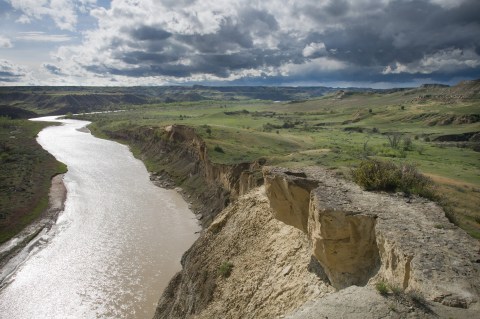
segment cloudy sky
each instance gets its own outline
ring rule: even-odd
[[[112,0],[0,0],[0,85],[155,85],[178,84],[255,85],[308,85],[382,87],[407,86],[436,82],[453,84],[461,80],[480,78],[480,0]]]

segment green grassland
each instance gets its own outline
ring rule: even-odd
[[[480,132],[480,101],[477,88],[452,88],[425,87],[416,89],[385,92],[334,92],[322,97],[308,100],[278,103],[260,100],[220,101],[207,100],[192,102],[166,103],[154,103],[117,113],[88,115],[88,119],[93,121],[92,130],[100,134],[138,127],[161,127],[175,123],[192,126],[206,140],[211,160],[221,163],[236,163],[265,158],[268,164],[290,167],[300,167],[308,165],[322,165],[339,171],[348,177],[351,168],[367,157],[391,160],[398,163],[411,162],[436,182],[438,193],[443,205],[450,213],[451,218],[475,238],[480,238],[480,170],[479,135],[474,136],[473,132]],[[393,147],[389,139],[398,139],[398,145]],[[447,134],[455,136],[444,139]]]
[[[59,162],[36,142],[36,137],[39,131],[52,123],[35,122],[24,120],[13,120],[0,116],[0,243],[5,242],[41,215],[48,205],[48,195],[52,176],[66,171],[65,165]]]

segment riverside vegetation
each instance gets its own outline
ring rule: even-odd
[[[437,199],[444,208],[449,219],[475,238],[480,238],[480,163],[480,81],[467,81],[452,87],[426,85],[419,88],[373,92],[355,92],[341,91],[331,92],[322,97],[307,100],[283,102],[244,99],[228,101],[216,100],[170,103],[161,103],[138,106],[125,112],[86,115],[81,118],[93,121],[91,128],[95,134],[130,143],[139,156],[142,150],[141,135],[153,135],[161,141],[164,127],[176,123],[193,127],[206,143],[210,159],[217,163],[229,164],[254,161],[263,158],[267,164],[295,168],[314,165],[321,165],[335,170],[349,178],[351,169],[366,159],[374,159],[390,162],[408,169],[416,181],[420,177],[414,167],[429,178],[421,180],[427,184],[434,183],[423,190],[417,189],[414,193]],[[162,171],[162,164],[148,155],[143,158],[150,171]],[[393,190],[411,193],[407,188],[395,187]]]
[[[35,139],[39,131],[52,123],[35,122],[24,120],[15,120],[5,117],[0,117],[0,243],[3,243],[15,235],[27,225],[39,217],[48,205],[48,197],[51,179],[54,175],[64,173],[66,169],[65,165],[59,162],[38,144]]]

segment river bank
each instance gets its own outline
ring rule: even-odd
[[[13,238],[0,246],[0,287],[4,285],[10,274],[27,258],[30,251],[42,238],[55,224],[60,213],[64,210],[67,191],[63,179],[65,174],[60,174],[55,176],[51,180],[51,184],[49,192],[49,197],[48,208],[42,212],[39,218],[34,221]]]

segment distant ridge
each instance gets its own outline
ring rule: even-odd
[[[419,87],[422,88],[447,88],[451,86],[443,84],[431,83],[433,84],[423,84]]]
[[[292,102],[304,101],[322,97],[331,93],[336,99],[343,99],[355,94],[392,94],[403,91],[405,96],[412,95],[414,99],[439,99],[445,102],[465,99],[480,98],[480,79],[475,80],[463,81],[454,86],[435,83],[427,83],[415,88],[402,88],[382,89],[360,88],[351,87],[347,88],[318,87],[232,86],[206,86],[202,85],[184,86],[155,86],[121,87],[0,87],[0,100],[2,104],[0,114],[13,114],[13,116],[28,117],[33,114],[44,115],[57,115],[69,113],[76,113],[122,109],[127,106],[167,103],[196,102],[207,100],[223,101],[262,100]],[[32,113],[22,113],[18,110],[25,110]]]

